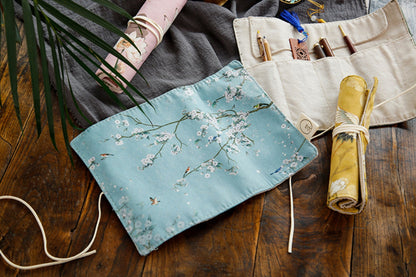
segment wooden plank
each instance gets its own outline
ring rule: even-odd
[[[319,151],[319,156],[308,166],[292,177],[293,190],[295,215],[295,229],[292,254],[287,254],[290,223],[290,214],[288,182],[284,183],[275,190],[266,194],[256,260],[255,276],[349,276],[352,245],[353,223],[353,217],[342,215],[332,211],[326,207],[326,202],[329,174],[329,160],[332,143],[329,135],[314,141]]]
[[[63,136],[57,127],[57,143],[61,152],[57,152],[52,145],[46,129],[38,139],[35,124],[32,103],[30,76],[25,43],[19,48],[18,61],[18,86],[20,98],[20,104],[24,126],[22,133],[15,115],[9,82],[6,58],[2,55],[0,70],[1,76],[0,84],[3,104],[0,115],[0,195],[11,195],[19,197],[29,202],[38,213],[43,222],[48,240],[48,248],[52,255],[66,257],[73,233],[77,233],[76,228],[85,195],[91,181],[91,177],[83,164],[79,160],[73,168],[65,150]],[[43,247],[40,232],[34,219],[24,207],[16,202],[3,200],[1,204],[0,215],[0,249],[12,260],[19,264],[27,265],[50,261],[42,251]],[[48,269],[34,270],[32,275],[45,276],[55,276],[59,274],[59,267],[52,267]],[[19,273],[1,261],[0,266],[0,276],[14,276]],[[55,124],[59,127],[59,115],[55,99]],[[74,178],[78,181],[87,180],[84,185],[75,185]],[[46,116],[43,110],[43,123]],[[82,250],[75,247],[74,251]],[[5,45],[3,43],[2,54]]]
[[[415,239],[416,233],[416,211],[415,207],[416,191],[416,180],[415,176],[416,168],[415,162],[416,158],[416,119],[394,127],[378,128],[370,131],[372,139],[367,152],[367,162],[369,201],[366,210],[360,215],[355,218],[354,239],[354,254],[352,262],[352,276],[413,276],[416,271],[416,264],[415,253],[416,243]]]
[[[160,247],[158,251],[151,253],[147,258],[144,269],[143,276],[250,276],[254,268],[256,248],[263,202],[263,193],[226,212],[211,220],[196,226],[173,238]]]
[[[55,98],[54,111],[56,131],[56,140],[60,153],[54,149],[46,129],[37,140],[34,114],[31,114],[21,140],[0,185],[0,195],[13,195],[21,198],[30,203],[37,212],[43,223],[48,241],[48,248],[52,255],[59,257],[73,256],[83,250],[89,243],[93,233],[97,217],[97,201],[100,190],[86,166],[75,156],[73,167],[64,146],[64,140],[59,127],[59,114],[57,102]],[[33,276],[89,276],[101,273],[105,276],[124,276],[127,271],[141,272],[145,258],[139,256],[133,244],[107,201],[104,200],[101,224],[96,241],[91,249],[98,250],[95,255],[66,264],[32,271],[29,273]],[[26,265],[41,263],[51,261],[43,254],[43,250],[41,235],[32,216],[22,206],[11,201],[2,201],[0,212],[0,249],[16,263]],[[7,275],[18,273],[4,263],[0,263],[0,277],[4,271]],[[70,137],[75,137],[78,132],[69,129]],[[43,122],[45,122],[45,112],[43,111]],[[126,259],[125,253],[133,259]]]
[[[31,204],[42,220],[48,240],[48,248],[52,255],[65,257],[72,234],[71,230],[75,229],[88,185],[77,184],[74,179],[88,179],[92,178],[83,170],[79,171],[72,167],[67,154],[64,149],[63,138],[59,131],[57,135],[57,142],[62,152],[55,151],[50,140],[48,132],[44,132],[37,138],[34,115],[31,113],[21,140],[4,176],[0,184],[0,195],[11,195],[19,197]],[[40,232],[33,218],[23,206],[11,201],[2,201],[1,205],[0,216],[2,227],[0,231],[1,243],[0,247],[11,259],[19,264],[34,264],[44,262],[49,260],[42,252],[43,247]],[[59,271],[57,267],[55,268],[33,271],[43,276],[56,276]],[[1,262],[0,271],[11,269]],[[79,162],[78,167],[82,166]],[[10,216],[15,214],[19,216]]]
[[[82,259],[78,262],[70,263],[63,265],[60,271],[61,276],[140,276],[144,266],[145,258],[139,255],[133,243],[111,207],[103,196],[102,211],[102,217],[100,223],[99,232],[91,250],[95,249],[97,253],[90,257]],[[79,222],[77,226],[77,233],[74,233],[69,251],[67,255],[71,255],[84,248],[89,242],[93,232],[98,214],[97,207],[97,200],[101,191],[95,181],[91,180],[91,188],[85,199],[85,207],[82,209]],[[78,180],[82,182],[86,180]]]
[[[56,141],[60,152],[56,151],[51,144],[46,124],[46,112],[42,111],[44,130],[38,140],[37,136],[32,104],[30,76],[24,44],[19,53],[19,82],[18,86],[20,93],[20,100],[22,116],[26,125],[22,134],[14,112],[5,57],[0,68],[1,78],[1,89],[3,104],[0,116],[0,195],[11,195],[19,197],[30,203],[37,212],[43,223],[48,241],[48,248],[51,254],[58,257],[67,257],[76,254],[85,248],[89,242],[93,233],[97,216],[97,201],[100,190],[82,161],[75,156],[75,163],[72,167],[64,145],[64,141],[60,128],[59,114],[56,98],[54,102],[54,110]],[[126,272],[141,273],[145,258],[139,256],[133,244],[107,201],[104,200],[102,220],[96,242],[91,249],[97,249],[97,254],[68,264],[30,271],[30,276],[89,276],[101,273],[105,276],[124,276]],[[0,205],[0,248],[10,259],[18,264],[29,265],[50,261],[43,252],[42,239],[35,220],[23,206],[15,202],[3,200]],[[1,261],[0,266],[0,276],[8,276],[19,275],[19,271],[11,268]],[[77,133],[69,127],[70,138],[75,137]],[[125,259],[127,253],[134,259]]]
[[[3,105],[0,109],[0,180],[4,173],[21,136],[21,131],[15,111],[11,91],[9,79],[9,74],[7,64],[7,55],[3,54],[6,53],[6,46],[3,40],[1,51],[2,53],[0,63],[0,95]],[[30,113],[33,109],[33,101],[30,93],[22,93],[31,91],[31,86],[28,61],[26,55],[26,43],[24,42],[20,47],[18,44],[18,53],[17,57],[18,71],[18,87],[20,99],[19,100],[22,121],[24,125],[27,121]],[[23,29],[21,26],[21,22],[18,22],[20,34],[24,39]]]

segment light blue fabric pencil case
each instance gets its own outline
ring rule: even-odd
[[[151,101],[140,106],[146,117],[137,106],[108,118],[88,128],[72,141],[71,145],[90,170],[141,254],[146,255],[170,238],[190,227],[218,215],[255,195],[274,188],[311,162],[317,155],[317,150],[281,113],[262,89],[237,61],[233,61],[215,74],[195,84],[174,89]]]

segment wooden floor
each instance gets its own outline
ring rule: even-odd
[[[264,193],[213,219],[190,229],[166,242],[156,251],[145,257],[139,255],[132,242],[107,201],[103,200],[101,225],[92,248],[98,250],[95,255],[66,264],[30,271],[18,271],[0,261],[0,276],[225,276],[416,276],[416,119],[404,123],[370,130],[371,140],[366,157],[369,188],[369,202],[363,213],[356,216],[346,216],[330,211],[325,204],[328,182],[331,145],[330,134],[313,141],[319,150],[319,156],[307,167],[294,176],[294,199],[296,224],[293,253],[288,255],[289,213],[288,182],[284,183],[274,190]],[[37,138],[30,89],[29,73],[24,45],[18,57],[20,102],[24,127],[20,130],[14,111],[5,58],[5,47],[1,44],[2,58],[0,65],[1,97],[3,104],[0,110],[0,195],[13,195],[26,200],[37,211],[45,229],[50,253],[61,258],[76,254],[88,244],[92,235],[97,216],[97,201],[100,190],[88,170],[76,156],[73,167],[70,162],[58,126],[56,130],[59,152],[55,150],[50,142],[47,129]],[[29,265],[50,261],[43,252],[42,237],[34,219],[21,204],[4,199],[0,204],[0,249],[14,262],[23,265]],[[71,138],[75,137],[79,132],[71,129]],[[55,118],[59,115],[56,109]]]

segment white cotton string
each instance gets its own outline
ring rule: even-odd
[[[11,266],[21,270],[28,270],[51,266],[68,262],[78,259],[86,257],[96,253],[96,250],[88,251],[91,247],[96,237],[101,217],[101,201],[103,194],[102,192],[99,197],[98,204],[98,216],[93,236],[89,244],[84,250],[77,254],[71,257],[66,258],[62,258],[56,257],[50,254],[47,249],[47,240],[45,232],[42,224],[37,214],[33,208],[29,204],[23,200],[17,197],[5,195],[6,196],[0,196],[0,200],[5,200],[5,199],[18,201],[27,207],[30,211],[34,217],[40,228],[42,235],[45,253],[48,257],[55,261],[51,262],[29,266],[21,266],[14,263],[7,258],[4,253],[0,249],[0,256]]]
[[[291,220],[289,237],[288,248],[288,253],[292,253],[292,249],[294,232],[294,211],[293,202],[292,183],[292,178],[290,175],[289,180],[289,185],[290,203],[290,218]]]
[[[158,31],[157,31],[150,26],[143,22],[139,21],[135,20],[137,21],[129,21],[129,24],[135,24],[141,26],[145,28],[151,32],[156,37],[157,43],[158,45],[161,41],[161,37],[159,35]]]
[[[368,144],[370,140],[369,136],[369,132],[368,129],[361,125],[351,124],[342,124],[334,128],[332,135],[333,139],[337,134],[342,133],[354,133],[358,134],[361,132],[363,133],[367,141]]]
[[[312,140],[321,136],[332,129],[333,129],[334,125],[331,125],[331,126],[319,133],[319,134],[312,136],[310,140]]]
[[[410,87],[402,92],[396,95],[395,96],[385,100],[380,103],[376,105],[374,105],[373,110],[374,110],[404,95],[408,93],[413,89],[416,88],[416,83]],[[310,138],[312,140],[321,136],[334,127],[334,125],[331,126],[318,134]],[[335,136],[333,133],[333,137]]]
[[[152,32],[154,36],[155,36],[157,41],[157,45],[161,43],[164,33],[163,29],[154,21],[148,17],[142,16],[139,15],[132,18],[136,21],[129,20],[128,25],[132,24],[136,24],[145,28],[151,32]]]
[[[142,15],[138,15],[132,18],[136,20],[141,20],[148,23],[152,26],[158,31],[161,40],[163,38],[164,32],[162,28],[157,22],[150,18]]]
[[[391,98],[387,99],[384,101],[376,105],[375,105],[373,109],[376,109],[381,106],[398,98],[404,95],[405,94],[406,94],[416,87],[416,83],[412,85],[412,86],[400,93]]]

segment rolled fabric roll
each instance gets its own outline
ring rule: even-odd
[[[185,4],[187,0],[159,0],[157,1],[147,0],[140,9],[135,17],[132,18],[136,21],[129,21],[125,32],[134,43],[138,50],[129,42],[122,37],[118,40],[114,48],[131,62],[135,67],[135,70],[114,56],[110,54],[106,57],[105,61],[112,66],[128,81],[132,80],[136,73],[136,69],[139,69],[151,52],[160,42],[168,29]],[[99,69],[96,71],[96,75],[107,84],[112,91],[119,93],[123,91],[121,87],[109,77],[107,73],[110,74],[126,88],[126,84],[120,80],[105,66],[101,65]]]
[[[377,88],[378,80],[374,77],[374,84],[371,92],[367,88],[366,80],[359,76],[352,75],[343,79],[340,85],[340,89],[336,114],[335,125],[333,132],[333,142],[331,158],[329,185],[327,200],[327,205],[331,209],[344,214],[359,214],[364,208],[367,201],[367,184],[365,166],[365,153],[369,138],[368,130],[370,122],[370,116],[373,109],[374,99]]]

